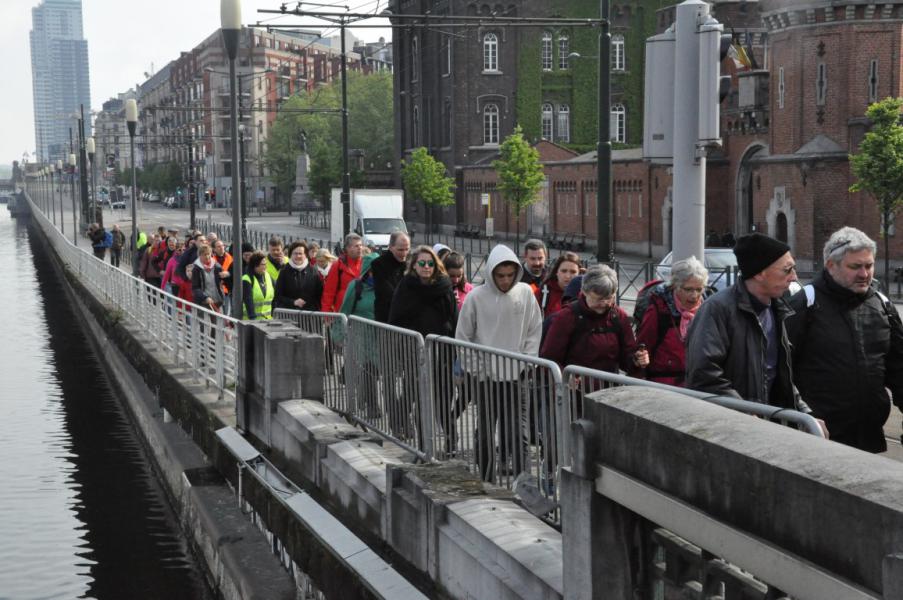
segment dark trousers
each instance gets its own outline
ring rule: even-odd
[[[120,266],[122,249],[111,248],[110,253],[110,261],[113,266],[118,268]]]
[[[94,256],[100,259],[100,260],[104,260],[106,251],[106,248],[102,247],[92,247],[93,252]]]
[[[501,382],[484,380],[473,382],[467,386],[471,392],[475,391],[478,410],[478,420],[475,434],[476,440],[477,459],[481,476],[486,481],[498,481],[510,475],[516,475],[523,471],[527,449],[527,440],[524,434],[524,414],[517,381]],[[511,460],[511,470],[508,469],[509,456]]]

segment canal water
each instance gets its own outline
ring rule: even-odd
[[[61,598],[203,600],[213,598],[141,447],[138,438],[101,367],[100,358],[92,350],[49,262],[49,255],[23,223],[11,218],[4,204],[0,206],[0,458],[0,600]]]

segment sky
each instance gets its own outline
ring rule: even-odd
[[[104,101],[144,81],[144,73],[159,69],[185,51],[191,49],[220,26],[220,0],[147,0],[140,2],[125,0],[82,0],[84,34],[88,44],[92,108],[98,111]],[[29,34],[31,27],[31,10],[41,0],[0,0],[0,84],[3,88],[0,98],[0,164],[8,164],[15,160],[22,160],[23,152],[33,153],[35,148]],[[312,18],[257,13],[258,9],[278,10],[282,2],[275,0],[242,0],[242,15],[245,26],[261,22],[310,25],[315,22]],[[385,19],[371,19],[366,24],[383,24],[385,28],[348,30],[364,41],[377,41],[380,36],[391,39],[391,32]],[[340,6],[347,6],[354,12],[378,13],[386,7],[388,0],[345,0]],[[332,35],[335,30],[324,30],[324,36]],[[287,2],[290,9],[298,2]],[[329,0],[316,0],[323,4]]]

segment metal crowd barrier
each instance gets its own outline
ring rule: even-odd
[[[332,335],[332,342],[344,350],[346,401],[346,413],[364,427],[377,433],[426,460],[433,456],[432,435],[429,429],[432,422],[431,403],[422,401],[428,397],[427,379],[423,374],[425,370],[424,341],[420,333],[354,316],[348,319],[347,335]]]
[[[345,365],[342,340],[344,339],[348,321],[347,316],[341,313],[333,313],[284,309],[275,309],[274,318],[291,322],[303,331],[317,335],[322,336],[325,361],[324,390],[324,403],[329,407],[341,413],[351,413],[346,398],[346,390],[344,380],[344,371]]]
[[[101,300],[114,306],[114,318],[127,318],[160,349],[173,359],[176,365],[187,369],[195,381],[217,390],[220,398],[226,398],[234,402],[238,345],[234,319],[175,297],[97,258],[90,252],[74,246],[40,211],[30,199],[33,217],[46,233],[50,242],[67,267]]]
[[[435,458],[442,460],[454,458],[466,461],[484,480],[510,488],[519,474],[526,472],[536,477],[544,496],[554,496],[559,453],[554,409],[562,382],[561,372],[554,362],[513,352],[495,349],[446,337],[431,335],[426,339],[428,362],[426,369],[434,419],[432,446]]]

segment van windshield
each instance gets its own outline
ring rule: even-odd
[[[372,218],[368,219],[364,219],[364,234],[369,235],[390,234],[397,231],[407,232],[406,225],[402,219],[394,218]]]

